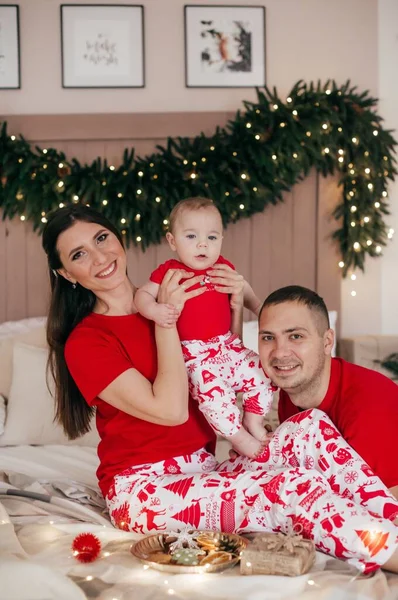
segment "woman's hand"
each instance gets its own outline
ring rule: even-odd
[[[186,301],[200,295],[206,291],[206,287],[201,287],[190,291],[191,288],[203,280],[203,275],[201,275],[194,277],[192,272],[187,272],[183,270],[178,270],[170,269],[166,274],[160,286],[157,299],[158,303],[174,305],[180,313],[181,312]],[[179,282],[184,279],[183,283]]]
[[[230,300],[231,310],[239,310],[243,308],[244,293],[243,295],[245,281],[242,275],[241,275],[226,264],[217,264],[208,271],[208,275],[210,276],[211,282],[215,287],[216,291],[223,293],[230,294],[231,296]]]

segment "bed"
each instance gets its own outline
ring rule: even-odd
[[[379,572],[371,577],[362,576],[342,562],[317,553],[315,564],[308,574],[294,578],[263,576],[242,577],[236,567],[219,575],[169,575],[148,569],[131,555],[130,546],[140,536],[115,529],[110,522],[95,477],[98,461],[96,453],[97,433],[92,431],[77,442],[68,442],[59,427],[54,425],[52,400],[45,383],[45,366],[47,355],[44,334],[44,319],[29,319],[0,325],[0,392],[9,402],[0,401],[0,598],[6,600],[77,600],[88,598],[107,600],[155,600],[173,596],[186,599],[212,598],[216,600],[231,598],[246,598],[251,600],[288,598],[303,599],[338,599],[357,600],[398,598],[398,576]],[[70,546],[78,533],[92,532],[100,539],[102,547],[100,558],[89,564],[78,563]],[[248,324],[245,328],[246,343],[251,346],[256,325]],[[219,441],[216,453],[221,460],[229,453],[227,443]],[[277,417],[274,405],[271,421],[275,426]]]

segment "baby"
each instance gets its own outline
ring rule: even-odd
[[[150,276],[150,280],[137,291],[135,297],[136,306],[142,315],[162,326],[170,326],[178,319],[177,326],[181,341],[189,378],[190,394],[198,401],[200,409],[214,430],[230,440],[233,446],[239,453],[258,460],[269,438],[262,420],[271,407],[274,388],[262,370],[258,355],[244,346],[238,336],[231,332],[231,311],[229,295],[216,290],[211,280],[212,268],[217,265],[225,265],[234,270],[233,265],[221,256],[223,229],[221,214],[212,201],[205,198],[189,198],[178,203],[171,211],[169,231],[166,236],[171,248],[177,255],[177,260],[168,260],[157,268]],[[202,286],[206,286],[206,292],[187,301],[181,313],[176,315],[175,307],[157,303],[158,289],[168,269],[182,269],[191,275],[203,275]],[[257,314],[260,307],[260,302],[249,285],[245,281],[244,296],[244,306]],[[242,391],[244,416],[242,425],[239,409],[236,404],[236,395]]]

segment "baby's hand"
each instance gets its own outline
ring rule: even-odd
[[[158,303],[154,308],[154,313],[152,317],[153,321],[160,326],[166,328],[172,328],[180,316],[181,310],[171,304]]]

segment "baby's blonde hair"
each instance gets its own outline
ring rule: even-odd
[[[212,200],[208,198],[202,197],[191,197],[182,200],[177,203],[172,210],[169,217],[169,230],[172,234],[175,228],[176,222],[182,213],[186,210],[193,211],[198,210],[204,208],[213,208],[221,215],[218,209]]]

